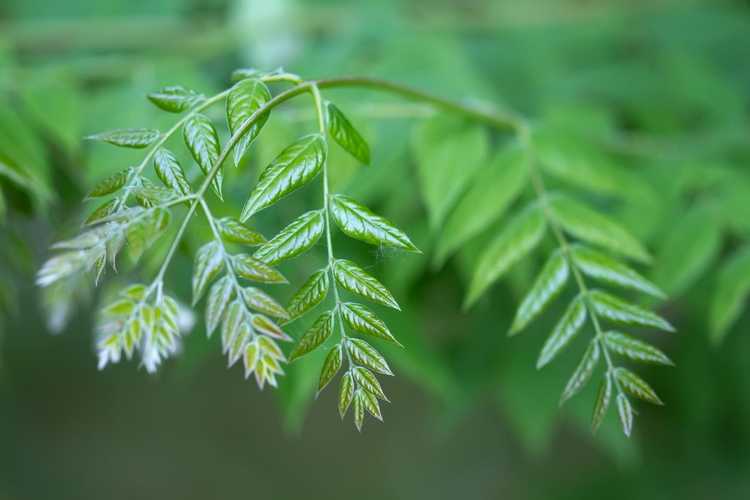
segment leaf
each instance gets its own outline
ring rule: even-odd
[[[238,254],[231,257],[234,269],[237,275],[245,279],[252,281],[271,284],[284,284],[288,283],[285,277],[279,272],[273,268],[253,257],[246,254]]]
[[[327,106],[328,116],[328,130],[331,136],[341,147],[361,162],[367,165],[370,165],[370,151],[367,143],[337,106],[329,102]]]
[[[518,309],[509,334],[514,335],[518,333],[542,312],[547,305],[559,294],[567,281],[569,274],[569,267],[565,255],[558,249],[549,259],[535,281],[531,289],[525,297]]]
[[[364,411],[365,413],[363,397],[364,399],[364,392],[359,389],[354,391],[353,400],[353,406],[354,420],[355,426],[360,433],[361,431],[364,420]]]
[[[624,394],[617,394],[616,401],[617,407],[624,434],[629,437],[632,431],[633,419],[633,411],[630,402]]]
[[[742,308],[750,294],[750,246],[746,246],[730,257],[718,272],[717,285],[713,295],[709,319],[711,340],[716,343],[720,343],[732,325],[739,318]]]
[[[321,169],[325,161],[327,153],[327,148],[325,140],[320,134],[311,134],[301,138],[281,152],[264,170],[243,209],[240,220],[244,222],[257,212],[275,203],[292,192],[306,184],[316,176]]]
[[[480,170],[455,207],[448,216],[437,241],[434,262],[438,265],[470,239],[476,236],[489,227],[492,222],[500,218],[519,195],[526,184],[528,174],[526,153],[521,148],[512,148],[498,154],[490,164]]]
[[[647,343],[620,332],[609,331],[604,334],[604,339],[607,346],[611,351],[635,361],[667,365],[673,365],[673,362],[659,349]]]
[[[222,345],[222,352],[226,354],[230,349],[232,344],[240,329],[242,324],[247,324],[248,320],[247,313],[239,297],[235,298],[228,306],[223,320],[221,333]]]
[[[341,303],[340,310],[343,318],[352,329],[361,333],[371,335],[384,340],[390,341],[401,347],[401,345],[393,336],[384,322],[373,313],[360,304],[352,303]]]
[[[220,154],[220,147],[219,138],[216,130],[208,117],[199,113],[190,117],[183,127],[183,134],[185,143],[192,156],[203,173],[207,175],[218,161]],[[220,168],[212,181],[212,188],[217,196],[222,199],[222,191],[223,175]]]
[[[540,369],[547,364],[568,345],[584,324],[587,316],[587,311],[583,296],[579,295],[571,303],[542,348],[540,355],[537,362],[537,369]]]
[[[598,363],[600,358],[600,349],[598,339],[592,339],[589,344],[579,364],[571,377],[567,383],[560,400],[561,405],[582,390],[591,378],[592,374]]]
[[[663,403],[653,389],[641,378],[633,372],[619,366],[614,373],[616,379],[622,388],[629,394],[633,396],[656,405],[663,405]]]
[[[114,214],[118,206],[118,198],[113,198],[98,207],[88,216],[84,222],[84,225],[91,225],[96,223]]]
[[[361,395],[363,404],[368,413],[382,422],[382,417],[380,409],[379,403],[376,396],[370,392],[357,390]]]
[[[122,147],[126,147],[130,148],[139,149],[145,148],[160,138],[161,134],[158,130],[148,129],[120,129],[87,136],[87,139],[99,141]]]
[[[203,95],[179,85],[174,86],[168,86],[161,89],[159,91],[148,94],[146,98],[159,108],[165,111],[175,113],[179,113],[193,106],[205,98]]]
[[[596,432],[600,426],[607,412],[610,403],[612,391],[612,381],[608,373],[604,376],[598,392],[594,408],[592,420],[592,432]]]
[[[292,222],[273,238],[257,250],[253,256],[258,259],[271,265],[277,264],[283,261],[297,256],[309,250],[318,240],[323,233],[325,223],[322,209],[304,213]]]
[[[665,320],[657,315],[651,312],[634,305],[625,302],[613,296],[598,290],[594,290],[588,293],[588,299],[597,314],[614,322],[622,324],[648,326],[667,331],[673,332],[674,328]]]
[[[496,238],[490,242],[480,257],[472,278],[464,305],[465,309],[474,304],[481,296],[494,282],[502,277],[512,266],[534,249],[541,240],[545,232],[546,224],[542,213],[538,205],[533,204],[514,218]]]
[[[654,279],[669,293],[673,295],[681,294],[687,290],[708,270],[716,260],[721,250],[721,240],[722,224],[716,210],[711,205],[700,205],[696,207],[686,210],[677,217],[671,228],[662,238],[654,271]]]
[[[254,314],[251,321],[253,327],[261,333],[280,340],[287,341],[291,341],[292,339],[281,328],[268,318],[260,314]]]
[[[154,155],[154,167],[157,175],[164,185],[172,190],[180,196],[187,196],[191,194],[191,188],[183,170],[176,158],[169,150],[163,148],[159,148]]]
[[[193,306],[199,301],[207,285],[213,280],[223,267],[224,261],[224,256],[223,251],[220,245],[212,241],[202,246],[196,254],[193,270],[192,286]]]
[[[360,204],[353,199],[342,195],[333,195],[330,200],[331,213],[335,222],[342,232],[352,238],[374,245],[381,245],[412,252],[421,253],[413,244],[405,233],[391,224],[387,219],[375,214],[366,207]]]
[[[549,207],[553,216],[566,232],[582,240],[605,248],[611,251],[642,262],[649,262],[651,258],[647,251],[634,236],[613,220],[570,198],[559,196],[549,201]]]
[[[343,419],[353,399],[354,393],[354,385],[353,376],[350,371],[342,375],[340,386],[338,408],[340,416]]]
[[[230,243],[234,243],[243,245],[254,246],[264,244],[266,241],[263,235],[247,227],[236,219],[229,217],[225,217],[216,221],[220,233],[223,240]]]
[[[341,259],[335,261],[333,267],[334,277],[341,287],[348,291],[370,299],[376,302],[398,310],[400,309],[395,299],[387,289],[376,279],[367,273],[353,262],[349,260]]]
[[[577,245],[571,248],[571,255],[576,265],[583,273],[592,278],[611,284],[644,292],[658,298],[665,298],[664,293],[656,286],[631,268],[600,252],[581,246]]]
[[[226,106],[227,123],[231,134],[235,134],[255,113],[259,109],[271,99],[271,95],[266,85],[260,79],[244,79],[235,84],[227,97]],[[249,144],[256,138],[269,116],[269,112],[267,111],[256,119],[254,123],[246,130],[242,138],[234,148],[234,159],[235,167],[239,164]]]
[[[289,359],[292,361],[312,351],[322,344],[333,332],[334,324],[334,316],[331,311],[327,311],[317,318],[310,328],[305,333],[301,338],[291,353]]]
[[[274,299],[260,289],[253,287],[247,287],[243,289],[243,297],[245,302],[248,307],[254,310],[280,319],[287,320],[290,318],[289,313]]]
[[[227,306],[232,297],[234,290],[234,284],[230,276],[225,276],[220,279],[211,287],[207,301],[206,314],[206,332],[209,337],[220,323]]]
[[[302,315],[323,301],[327,294],[329,287],[328,271],[325,269],[313,273],[294,295],[291,299],[287,308],[291,318],[296,318]]]
[[[386,360],[377,350],[364,340],[356,338],[349,338],[346,344],[346,348],[353,360],[357,363],[373,370],[381,374],[392,376],[393,374]]]
[[[337,343],[329,352],[326,357],[321,370],[318,386],[318,393],[320,393],[329,383],[340,369],[343,359],[343,355],[341,345]]]
[[[105,196],[113,193],[121,189],[127,182],[132,170],[128,168],[115,173],[96,184],[92,190],[88,193],[87,197],[92,198]]]
[[[379,382],[373,373],[364,367],[357,366],[352,369],[354,379],[358,386],[367,392],[383,400],[388,401],[388,399],[383,391]]]
[[[161,208],[152,210],[138,222],[130,225],[128,228],[126,236],[129,254],[133,262],[137,262],[144,251],[151,246],[154,242],[163,232],[168,225],[171,219],[171,213],[166,209]]]
[[[454,206],[477,172],[486,166],[489,149],[489,143],[487,131],[483,127],[442,114],[424,122],[415,129],[412,142],[421,192],[428,214],[430,228],[434,231],[440,228],[449,212]]]

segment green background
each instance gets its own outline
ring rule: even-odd
[[[23,183],[1,174],[0,299],[0,499],[253,498],[400,498],[411,499],[490,498],[750,498],[750,312],[742,310],[722,343],[710,341],[710,311],[723,265],[750,240],[750,5],[742,1],[406,0],[352,1],[270,0],[4,0],[0,6],[0,157],[23,171]],[[80,141],[85,135],[117,127],[167,127],[176,119],[151,107],[144,94],[177,82],[210,94],[224,88],[234,67],[285,68],[306,78],[359,74],[388,78],[456,99],[514,109],[570,141],[576,154],[614,164],[582,175],[578,188],[589,182],[622,195],[618,203],[596,199],[645,242],[655,256],[654,265],[642,269],[671,295],[658,309],[678,328],[678,334],[645,333],[676,362],[676,367],[641,370],[667,406],[639,406],[633,437],[622,437],[613,411],[596,437],[587,428],[595,392],[594,383],[561,410],[558,397],[577,359],[572,353],[543,371],[535,370],[535,358],[555,314],[513,339],[505,337],[517,305],[552,245],[545,246],[467,312],[461,309],[471,263],[501,221],[470,242],[441,269],[430,265],[441,224],[430,225],[421,194],[419,141],[432,112],[426,107],[360,91],[328,91],[372,144],[373,166],[362,168],[336,150],[330,159],[334,187],[384,212],[410,234],[426,256],[417,257],[337,240],[337,252],[355,258],[393,290],[404,311],[384,316],[406,350],[386,350],[397,376],[383,381],[392,403],[384,406],[384,424],[369,420],[362,434],[338,418],[333,390],[310,401],[321,356],[294,364],[277,391],[260,391],[235,368],[227,371],[216,338],[207,339],[199,325],[185,341],[185,352],[150,377],[132,361],[97,371],[92,332],[93,309],[101,294],[83,283],[63,296],[75,302],[59,334],[47,318],[65,300],[42,295],[32,280],[52,241],[72,235],[84,213],[80,200],[95,181],[139,160],[142,154]],[[311,125],[310,106],[289,105],[269,120],[249,166],[227,175],[223,213],[237,214],[258,170],[283,146]],[[189,235],[168,275],[168,283],[183,301],[189,297],[190,255],[208,234],[201,223]],[[318,193],[305,191],[258,220],[267,235],[317,200]],[[109,277],[103,289],[152,275],[164,250],[161,246],[137,267]],[[320,245],[308,256],[281,266],[294,284],[324,262]],[[470,162],[469,137],[457,153],[460,162]],[[502,136],[491,139],[491,150],[503,148]]]

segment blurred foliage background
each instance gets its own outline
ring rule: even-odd
[[[749,498],[750,486],[750,311],[744,311],[745,293],[734,293],[736,321],[721,325],[712,310],[717,295],[750,288],[748,265],[740,265],[750,237],[750,64],[750,6],[746,1],[418,0],[65,0],[4,0],[0,5],[0,356],[0,497],[5,498],[200,498],[233,496],[279,498],[604,498]],[[469,127],[437,155],[424,155],[425,141],[443,140],[429,131],[438,121],[426,107],[362,92],[337,90],[334,97],[371,142],[374,167],[361,169],[339,151],[330,160],[336,189],[377,207],[407,230],[427,255],[415,258],[338,243],[342,254],[357,254],[397,295],[405,312],[385,317],[406,349],[387,352],[399,376],[386,382],[393,403],[385,408],[385,424],[369,424],[362,435],[336,418],[334,393],[323,393],[318,404],[310,405],[320,359],[303,359],[291,367],[279,390],[260,392],[235,370],[227,371],[217,346],[198,327],[186,341],[184,354],[150,377],[132,362],[97,372],[92,343],[92,309],[102,294],[86,284],[45,294],[33,287],[33,276],[52,241],[73,234],[84,213],[81,200],[93,182],[138,160],[141,155],[82,142],[82,136],[115,127],[167,127],[174,121],[148,104],[144,94],[176,82],[210,94],[224,88],[231,70],[242,65],[270,69],[280,66],[308,78],[360,74],[392,79],[457,99],[485,102],[523,112],[551,136],[573,167],[558,171],[555,181],[589,191],[652,249],[656,261],[646,272],[671,295],[660,308],[680,333],[652,337],[678,366],[645,371],[667,407],[642,409],[630,441],[618,431],[614,412],[595,438],[588,429],[594,384],[560,410],[557,403],[575,355],[538,373],[533,362],[551,324],[540,324],[518,339],[505,337],[516,307],[548,250],[523,265],[469,313],[461,310],[470,263],[502,221],[467,243],[443,266],[432,265],[443,219],[425,210],[419,171],[487,161],[498,143],[485,139],[478,147]],[[276,114],[264,131],[248,168],[229,173],[224,193],[236,215],[258,169],[313,119],[309,108],[291,105]],[[168,279],[180,297],[189,297],[190,255],[207,234],[200,226],[191,233]],[[258,220],[269,235],[309,205],[315,193],[305,193]],[[282,268],[295,284],[324,259],[321,251]],[[146,261],[104,285],[152,274],[159,258]]]

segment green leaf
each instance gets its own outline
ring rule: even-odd
[[[298,217],[273,238],[257,250],[254,255],[258,259],[269,264],[274,265],[302,254],[314,246],[324,231],[325,223],[322,209],[307,212]]]
[[[193,106],[205,98],[203,95],[179,85],[165,87],[156,92],[148,94],[146,98],[159,108],[165,111],[175,113],[179,113]]]
[[[630,402],[624,394],[617,394],[616,401],[617,407],[624,434],[629,437],[632,431],[633,419],[633,410]]]
[[[87,197],[92,198],[105,196],[113,193],[121,189],[127,182],[132,170],[128,168],[115,173],[96,184],[92,190],[88,193]]]
[[[370,299],[376,302],[398,310],[400,309],[395,299],[387,289],[376,279],[367,273],[353,262],[349,260],[342,259],[335,261],[333,268],[334,277],[341,287],[348,291]]]
[[[234,284],[230,276],[224,276],[212,285],[208,297],[206,309],[206,332],[209,337],[220,323],[227,306],[232,297],[234,290]]]
[[[430,228],[435,231],[441,226],[449,212],[454,206],[476,173],[486,166],[489,149],[489,143],[487,131],[483,127],[458,120],[454,117],[443,115],[438,115],[434,118],[426,121],[416,128],[413,138],[413,145],[422,197],[426,205]]]
[[[224,241],[243,245],[254,246],[264,244],[266,241],[263,235],[247,227],[236,219],[229,217],[225,217],[216,221],[221,236]]]
[[[216,130],[208,117],[202,114],[195,114],[188,119],[183,128],[183,134],[185,143],[192,156],[204,174],[206,176],[217,162],[220,155],[220,147],[219,138]],[[212,181],[212,188],[217,196],[222,200],[222,191],[223,175],[220,168]]]
[[[393,376],[393,374],[386,360],[377,350],[364,340],[356,338],[349,338],[346,344],[346,348],[353,360],[357,363],[373,370],[381,374]]]
[[[350,371],[342,375],[340,386],[338,408],[340,416],[343,419],[353,399],[354,393],[354,385],[353,376]]]
[[[607,283],[644,292],[658,298],[665,298],[664,293],[656,286],[631,268],[600,252],[581,246],[577,245],[571,248],[571,255],[576,265],[583,273],[592,278]]]
[[[381,386],[375,375],[365,367],[357,366],[352,369],[354,379],[358,386],[367,392],[383,400],[388,401],[388,399],[383,391]]]
[[[596,432],[600,426],[607,412],[611,400],[612,390],[612,384],[611,377],[606,373],[599,388],[594,408],[592,420],[592,432]]]
[[[320,393],[329,383],[340,369],[343,359],[343,355],[341,345],[338,344],[330,350],[325,359],[321,371],[318,386],[318,393]]]
[[[84,222],[84,225],[89,225],[94,224],[114,214],[118,206],[118,198],[113,198],[98,207],[88,216]]]
[[[322,344],[333,332],[335,317],[331,311],[327,311],[317,318],[310,328],[305,333],[301,338],[291,353],[289,359],[292,361],[312,351]]]
[[[353,405],[354,421],[356,429],[361,432],[364,420],[365,411],[364,402],[364,394],[365,394],[362,390],[358,389],[354,391],[353,400]]]
[[[659,349],[647,343],[620,332],[609,331],[604,334],[605,342],[609,350],[618,354],[626,357],[634,361],[667,365],[673,365],[672,361]]]
[[[657,315],[649,311],[623,301],[613,296],[598,290],[594,290],[588,293],[588,299],[597,314],[614,322],[622,324],[633,325],[648,326],[667,331],[673,332],[674,328],[665,320]]]
[[[160,138],[161,134],[158,130],[146,129],[119,129],[88,136],[87,139],[99,141],[122,147],[141,149],[148,146]]]
[[[663,405],[663,403],[653,389],[641,378],[633,372],[619,366],[614,373],[616,379],[622,388],[629,394],[633,396],[656,405]]]
[[[313,273],[308,279],[292,297],[287,308],[291,318],[297,318],[313,308],[325,299],[329,288],[329,284],[328,271],[325,269]]]
[[[266,85],[260,79],[244,79],[235,84],[227,97],[226,106],[227,123],[231,134],[235,134],[257,111],[271,99],[271,95]],[[248,146],[257,136],[269,117],[270,112],[266,111],[246,130],[242,138],[234,148],[234,164],[238,166]]]
[[[215,278],[222,268],[224,263],[224,256],[223,251],[220,245],[212,241],[202,246],[196,254],[193,270],[192,286],[193,306],[199,301],[207,285]]]
[[[251,321],[253,327],[260,333],[268,336],[274,338],[285,341],[290,341],[293,339],[288,335],[275,323],[268,318],[260,314],[254,314]]]
[[[311,134],[301,138],[281,152],[264,170],[244,207],[240,218],[243,222],[259,211],[275,203],[292,192],[306,184],[316,176],[321,169],[325,161],[327,153],[327,146],[324,138],[319,134]]]
[[[712,206],[700,205],[695,208],[690,209],[680,213],[667,233],[662,237],[656,264],[654,268],[654,280],[662,286],[669,294],[676,295],[683,293],[692,285],[708,270],[716,260],[721,250],[721,222],[716,211]]]
[[[750,246],[746,246],[732,256],[728,260],[719,271],[716,288],[713,294],[709,319],[711,340],[717,343],[721,342],[729,329],[738,318],[747,299],[750,294]]]
[[[171,215],[169,211],[165,209],[153,209],[139,221],[129,226],[126,235],[128,250],[130,257],[133,262],[137,262],[145,250],[151,246],[164,231],[168,225],[171,219]]]
[[[600,358],[600,349],[598,341],[592,338],[579,364],[571,377],[567,383],[560,400],[561,405],[566,401],[581,391],[591,378],[592,374],[598,363]]]
[[[368,413],[382,422],[382,417],[379,404],[377,397],[373,394],[367,391],[358,390],[362,399],[363,404]]]
[[[191,188],[183,170],[176,158],[169,150],[163,148],[159,148],[154,155],[154,167],[157,175],[164,185],[172,190],[180,196],[187,196],[191,194]]]
[[[331,213],[335,222],[342,232],[352,238],[374,245],[381,245],[413,252],[421,253],[413,244],[404,232],[392,225],[390,221],[374,213],[353,199],[342,195],[333,195],[330,200]]]
[[[467,308],[474,304],[494,282],[501,278],[511,267],[535,248],[544,235],[546,228],[544,217],[538,205],[533,204],[514,218],[496,238],[490,242],[479,258],[479,263],[475,268],[464,305]]]
[[[237,275],[247,280],[264,283],[275,284],[285,284],[289,282],[286,279],[280,272],[261,261],[247,254],[238,254],[231,257],[234,269]]]
[[[584,324],[587,316],[587,312],[584,297],[579,294],[569,306],[563,316],[559,321],[553,331],[544,344],[537,362],[537,369],[540,369],[554,359],[570,342],[579,331]]]
[[[222,351],[225,355],[230,350],[243,325],[249,324],[249,318],[246,310],[239,297],[237,297],[231,302],[227,308],[222,325],[221,335],[222,343]]]
[[[260,289],[253,287],[245,287],[243,290],[243,297],[245,302],[248,307],[256,311],[284,320],[288,320],[290,317],[288,312],[274,299]]]
[[[346,116],[333,103],[328,103],[327,107],[328,115],[328,130],[331,136],[341,147],[361,162],[368,165],[370,164],[370,152],[368,144],[359,133],[352,125]]]
[[[638,240],[619,224],[609,218],[570,198],[559,196],[550,200],[549,207],[553,216],[566,232],[582,240],[605,248],[611,251],[642,262],[649,262],[651,259],[647,251]]]
[[[340,309],[343,319],[352,329],[361,333],[371,335],[378,338],[392,342],[401,347],[401,345],[393,336],[384,322],[368,309],[359,304],[353,303],[341,303]]]
[[[479,234],[502,216],[523,190],[528,176],[526,153],[519,148],[512,148],[499,153],[490,164],[480,170],[447,219],[437,241],[434,262],[439,265],[466,242]]]
[[[562,252],[557,250],[549,259],[535,281],[531,289],[525,297],[518,309],[509,334],[513,335],[518,333],[542,312],[547,305],[556,297],[563,288],[569,276],[569,267],[566,258]]]

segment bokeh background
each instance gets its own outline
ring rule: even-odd
[[[497,498],[750,498],[750,312],[742,312],[721,342],[710,341],[710,309],[722,267],[750,238],[750,4],[745,1],[570,0],[516,1],[490,0],[1,0],[0,5],[0,158],[14,169],[0,170],[0,306],[0,499],[252,498],[403,499]],[[386,318],[407,350],[388,352],[398,376],[385,382],[393,404],[384,408],[385,424],[368,421],[362,434],[338,418],[332,390],[311,401],[319,359],[304,360],[291,367],[279,390],[261,392],[236,369],[227,371],[215,338],[207,341],[200,325],[186,340],[184,353],[153,376],[127,362],[98,373],[92,341],[92,312],[101,295],[84,282],[56,297],[34,288],[33,276],[53,240],[73,234],[84,213],[81,200],[93,182],[138,160],[139,154],[82,142],[83,135],[112,128],[168,126],[174,118],[158,111],[143,98],[146,93],[177,82],[210,94],[224,88],[234,67],[273,68],[280,66],[309,78],[355,74],[389,78],[457,99],[516,109],[581,146],[581,158],[600,158],[609,165],[598,181],[615,171],[610,188],[623,198],[607,207],[648,245],[657,258],[647,273],[671,294],[659,308],[680,332],[654,339],[676,362],[676,368],[648,368],[643,372],[667,404],[662,409],[640,405],[633,438],[622,437],[612,412],[597,437],[588,429],[594,384],[561,410],[556,404],[576,356],[538,373],[533,363],[552,319],[511,340],[505,336],[516,307],[548,248],[520,267],[470,311],[460,309],[472,259],[502,221],[468,244],[441,269],[429,265],[437,230],[428,226],[417,173],[425,124],[436,119],[429,108],[378,95],[343,90],[330,93],[372,143],[375,166],[364,170],[340,153],[332,157],[335,187],[385,212],[412,235],[425,257],[370,250],[341,240],[336,248],[364,263],[395,291],[404,311]],[[278,113],[266,127],[248,166],[225,181],[226,213],[236,213],[259,166],[310,123],[309,107],[290,105]],[[199,226],[190,235],[167,279],[181,298],[189,297],[190,254],[206,234]],[[312,202],[314,192],[292,198],[258,222],[268,235]],[[321,250],[284,266],[283,271],[296,283],[324,259]],[[106,282],[103,289],[153,273],[160,250],[154,257]]]

